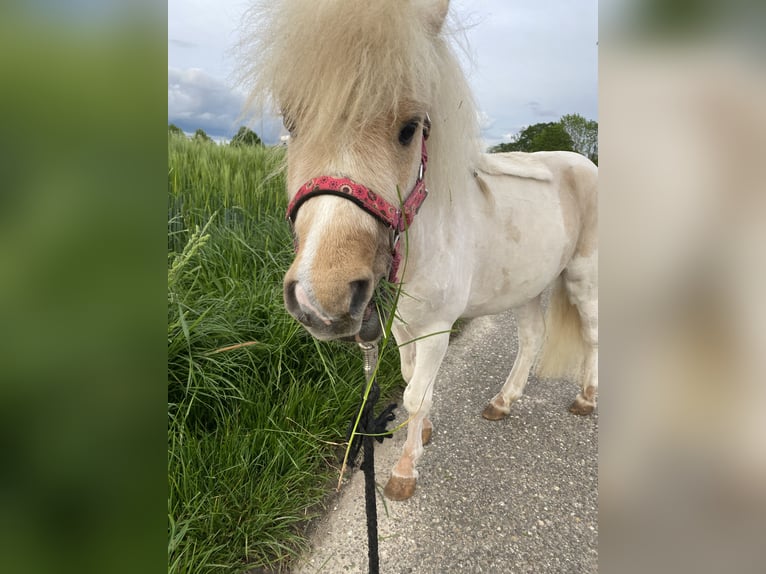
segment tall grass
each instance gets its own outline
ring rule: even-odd
[[[305,547],[303,528],[307,519],[319,511],[339,469],[337,458],[364,382],[359,351],[352,344],[315,342],[282,308],[282,278],[292,258],[292,241],[284,216],[286,204],[282,175],[274,175],[283,159],[281,150],[196,143],[181,137],[169,137],[168,271],[168,573],[238,572],[257,566],[281,567]],[[378,376],[385,395],[399,384],[396,353],[387,353]]]

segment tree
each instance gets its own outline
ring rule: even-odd
[[[260,146],[264,144],[255,132],[245,126],[241,126],[231,142],[231,145],[239,146],[243,145],[256,146]]]
[[[532,139],[530,151],[573,151],[573,144],[572,139],[560,123],[549,123]]]
[[[174,136],[185,136],[185,135],[182,129],[175,125],[175,124],[172,123],[168,125],[168,134]]]
[[[593,120],[588,120],[578,114],[569,114],[564,116],[559,120],[561,124],[573,141],[573,150],[587,157],[596,163],[598,159],[598,123]]]
[[[529,152],[562,150],[563,151],[573,151],[573,145],[572,139],[563,127],[560,122],[551,122],[547,123],[538,123],[527,127],[514,137],[512,142],[508,143],[502,143],[489,149],[490,153],[513,151]]]
[[[199,128],[196,131],[193,137],[194,142],[209,143],[213,140],[207,135],[203,129]]]

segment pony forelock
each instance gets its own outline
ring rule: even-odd
[[[477,118],[471,95],[458,62],[447,40],[445,31],[438,35],[429,26],[423,13],[425,1],[413,0],[358,1],[322,0],[256,0],[245,23],[248,31],[242,42],[243,72],[241,79],[249,90],[248,105],[253,110],[282,113],[298,125],[298,137],[320,138],[347,139],[385,115],[393,116],[405,103],[423,106],[430,114],[433,124],[429,155],[443,155],[444,166],[461,165],[463,170],[470,169],[471,155],[478,153]],[[312,128],[304,133],[300,127],[308,122]],[[455,180],[448,173],[442,170],[445,177]]]

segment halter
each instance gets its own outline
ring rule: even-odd
[[[287,211],[287,219],[294,225],[298,210],[307,200],[320,195],[333,195],[349,200],[389,228],[391,232],[391,241],[392,259],[388,280],[393,283],[398,283],[398,271],[401,261],[401,254],[399,242],[400,234],[408,229],[428,193],[424,180],[427,162],[426,142],[431,126],[430,118],[426,115],[424,119],[421,158],[417,179],[411,191],[403,201],[400,209],[393,205],[365,186],[357,183],[348,178],[337,178],[326,176],[315,177],[302,185],[289,204]]]

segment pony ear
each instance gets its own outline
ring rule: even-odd
[[[449,0],[431,0],[428,2],[424,3],[424,11],[427,23],[434,34],[438,34],[441,30],[447,15],[449,7]]]

